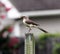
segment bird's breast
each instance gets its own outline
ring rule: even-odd
[[[26,19],[23,19],[23,23],[27,26]]]
[[[23,21],[24,25],[26,21],[24,18]]]

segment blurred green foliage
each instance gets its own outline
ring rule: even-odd
[[[53,51],[53,54],[60,54],[60,43],[56,43],[54,46],[52,53]]]
[[[46,43],[47,44],[46,40],[47,42],[49,38],[53,38],[54,39],[55,38],[56,39],[60,38],[60,33],[53,33],[55,34],[47,33],[43,33],[39,35],[39,40],[38,38],[39,42],[38,40],[39,45],[39,49],[42,50],[46,49],[45,50],[47,49]],[[60,54],[60,42],[56,42],[55,40],[53,41],[55,42],[52,49],[52,54]]]

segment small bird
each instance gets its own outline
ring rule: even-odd
[[[30,32],[32,27],[35,28],[37,28],[45,33],[49,33],[47,31],[39,27],[39,26],[40,25],[35,22],[29,19],[30,18],[26,16],[23,16],[19,18],[22,19],[23,19],[23,24],[27,26],[26,27],[30,28],[29,29],[29,33]]]

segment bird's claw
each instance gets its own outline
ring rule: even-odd
[[[31,29],[30,27],[28,32],[30,33]]]

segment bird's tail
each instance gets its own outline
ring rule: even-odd
[[[49,32],[39,27],[37,27],[37,28],[45,33],[47,33]]]

